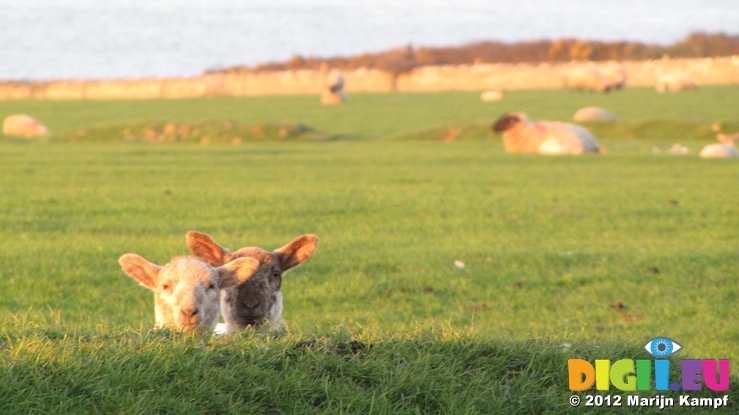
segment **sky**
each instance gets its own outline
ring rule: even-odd
[[[436,0],[399,2],[395,0],[125,0],[0,0],[0,49],[0,79],[30,79],[182,76],[197,75],[208,69],[284,60],[294,55],[323,57],[346,56],[407,45],[420,46],[451,46],[484,40],[513,42],[524,40],[567,38],[603,40],[625,40],[667,44],[683,39],[692,31],[724,32],[739,34],[739,7],[736,0],[573,0],[556,2],[539,0]]]

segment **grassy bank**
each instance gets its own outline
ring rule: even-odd
[[[658,408],[628,407],[627,397],[655,398],[657,391],[581,393],[567,392],[567,358],[594,360],[606,356],[611,359],[642,359],[644,352],[620,342],[569,343],[556,339],[514,339],[503,336],[481,339],[446,325],[392,334],[377,329],[354,325],[319,334],[294,333],[274,336],[250,333],[222,338],[206,338],[132,329],[91,329],[66,325],[52,318],[41,322],[20,321],[4,329],[0,359],[0,409],[5,414],[121,413],[132,414],[167,413],[239,414],[244,413],[292,413],[299,414],[362,413],[385,414],[412,413],[487,414],[501,413],[558,414],[567,412],[630,413],[665,413]],[[736,403],[717,409],[670,407],[670,413],[736,413]],[[586,395],[621,397],[618,407],[598,407],[586,404]],[[727,393],[704,391],[690,393],[691,397],[720,399]],[[581,408],[573,408],[569,400],[573,395],[582,397]],[[680,371],[672,370],[671,379],[680,379]]]
[[[483,332],[546,336],[572,332],[575,336],[605,338],[621,333],[648,337],[656,331],[669,330],[676,336],[713,337],[692,346],[708,353],[727,353],[725,342],[734,341],[734,328],[721,323],[736,311],[736,287],[731,276],[739,255],[735,248],[737,208],[731,192],[716,191],[731,188],[739,172],[729,160],[708,161],[688,156],[640,153],[574,158],[512,157],[502,152],[499,141],[475,141],[462,143],[386,142],[382,145],[349,142],[204,146],[127,144],[72,144],[9,146],[3,152],[3,274],[4,299],[0,307],[5,313],[50,307],[73,321],[83,321],[99,310],[111,324],[135,324],[152,317],[150,296],[121,273],[115,260],[123,253],[134,252],[162,264],[175,255],[187,254],[183,235],[189,230],[208,232],[228,248],[255,244],[271,250],[306,232],[321,236],[318,256],[289,275],[285,287],[289,320],[305,327],[328,327],[347,321],[376,321],[395,330],[407,330],[418,320],[453,319],[466,325],[473,320]],[[626,304],[627,311],[610,308],[618,300]],[[624,314],[639,316],[639,321],[624,320]],[[453,266],[458,259],[467,265],[463,270]],[[683,324],[686,318],[701,324]]]

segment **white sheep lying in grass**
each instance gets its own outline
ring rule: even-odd
[[[700,157],[705,158],[732,158],[739,157],[739,152],[735,146],[736,141],[739,141],[739,133],[731,135],[717,134],[717,140],[722,144],[714,144],[705,146],[699,154]]]
[[[326,87],[323,91],[321,97],[321,104],[328,105],[340,104],[346,101],[347,97],[343,90],[345,82],[344,76],[341,72],[335,71],[330,74]]]
[[[5,118],[3,122],[3,134],[10,136],[18,136],[27,138],[51,134],[46,126],[36,119],[27,115],[21,114],[17,114],[15,115],[11,115]]]
[[[311,256],[317,247],[318,239],[317,235],[307,234],[296,238],[286,245],[272,252],[256,247],[246,247],[233,252],[219,245],[207,234],[192,231],[187,233],[187,245],[196,256],[215,267],[243,257],[257,258],[260,264],[253,276],[244,283],[222,290],[221,307],[225,323],[225,328],[219,326],[218,331],[223,332],[241,331],[249,327],[257,328],[266,323],[269,328],[278,328],[286,325],[282,315],[283,303],[281,288],[283,274],[301,263]]]
[[[503,141],[506,151],[512,153],[568,154],[597,153],[605,152],[598,143],[596,138],[586,129],[578,125],[566,123],[541,121],[536,122],[530,121],[524,113],[505,113],[493,124],[493,131],[498,132],[503,132]]]
[[[565,87],[581,90],[586,89],[604,92],[608,92],[613,88],[607,76],[599,68],[592,66],[579,66],[572,69],[565,73],[564,84]]]
[[[163,267],[150,262],[135,254],[125,254],[119,259],[119,263],[126,274],[137,280],[140,284],[155,292],[155,328],[169,328],[176,331],[196,330],[206,332],[214,329],[219,319],[219,290],[235,286],[248,280],[254,273],[259,265],[259,261],[247,257],[236,259],[221,266],[213,267],[194,257],[177,257]]]
[[[662,74],[658,76],[657,83],[655,87],[656,91],[662,93],[669,91],[670,92],[677,92],[685,90],[693,90],[698,89],[698,86],[690,75],[683,73],[671,73],[667,74]]]

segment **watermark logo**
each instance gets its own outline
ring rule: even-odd
[[[684,347],[677,342],[666,337],[655,337],[647,342],[644,346],[645,351],[652,356],[659,358],[655,360],[640,360],[624,359],[613,362],[609,360],[595,360],[593,364],[581,359],[569,359],[568,364],[569,388],[573,391],[583,391],[594,387],[598,390],[605,391],[610,390],[611,386],[622,391],[642,391],[651,390],[666,391],[670,390],[675,391],[683,390],[692,391],[701,390],[704,385],[709,389],[715,391],[725,391],[729,389],[729,359],[718,360],[712,359],[685,359],[680,361],[681,369],[681,382],[670,382],[669,375],[671,361],[663,358],[673,355]]]
[[[655,337],[646,342],[643,348],[648,354],[657,359],[624,359],[613,362],[600,358],[591,363],[582,359],[568,359],[568,369],[569,389],[573,391],[585,391],[594,387],[599,391],[607,391],[613,388],[622,391],[699,391],[705,387],[713,391],[729,391],[729,383],[730,363],[728,359],[684,359],[679,361],[680,369],[679,379],[670,379],[670,369],[671,361],[665,358],[675,354],[684,347],[676,341],[665,337]],[[657,406],[661,408],[674,405],[674,399],[663,395],[651,398],[641,398],[637,395],[624,397],[620,395],[611,396],[594,395],[586,397],[586,406],[621,406],[623,400],[629,406]],[[728,394],[722,398],[694,398],[684,395],[679,397],[679,406],[726,406],[728,402]],[[570,403],[574,406],[580,405],[580,396],[572,395]]]

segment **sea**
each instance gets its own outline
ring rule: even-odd
[[[573,0],[563,1],[541,0],[153,0],[0,0],[0,80],[34,80],[183,77],[200,75],[207,70],[285,60],[293,56],[316,57],[348,56],[400,47],[453,46],[486,40],[509,42],[544,39],[569,38],[601,40],[625,40],[669,45],[697,31],[725,33],[735,35],[739,33],[739,2],[735,0]]]

